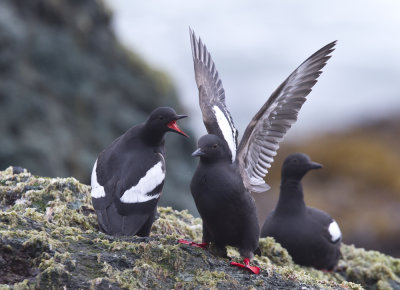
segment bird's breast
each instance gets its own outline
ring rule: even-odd
[[[193,195],[198,195],[205,196],[203,195],[212,196],[215,198],[220,197],[227,195],[231,196],[236,192],[240,191],[240,184],[237,180],[241,177],[236,175],[230,168],[219,166],[199,166],[194,175],[192,181],[191,186],[191,190]]]
[[[194,193],[203,192],[208,190],[208,178],[206,173],[195,173],[195,174],[192,179],[191,186],[192,193]]]

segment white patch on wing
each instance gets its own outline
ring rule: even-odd
[[[163,182],[165,177],[165,173],[162,168],[162,162],[160,161],[147,171],[144,177],[141,178],[137,184],[126,191],[124,193],[120,199],[122,203],[132,203],[145,202],[155,198],[159,197],[161,193],[151,196],[147,195]]]
[[[341,238],[341,232],[339,227],[336,221],[334,219],[330,224],[328,228],[328,230],[331,236],[331,241],[334,242]]]
[[[96,171],[97,165],[97,159],[96,161],[93,168],[91,178],[91,194],[92,198],[98,198],[105,197],[105,194],[104,187],[99,184],[97,180],[97,175]]]
[[[217,121],[217,122],[228,145],[232,154],[232,163],[235,159],[236,155],[236,146],[235,141],[234,130],[233,130],[229,120],[228,120],[224,114],[218,106],[213,106],[213,110],[215,114]]]

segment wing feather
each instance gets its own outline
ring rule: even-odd
[[[196,83],[199,91],[199,101],[204,123],[208,133],[216,135],[226,141],[231,153],[232,163],[236,157],[238,132],[234,125],[232,118],[225,104],[225,92],[217,70],[210,54],[200,38],[197,38],[193,30],[190,28],[190,35]]]
[[[270,188],[265,182],[264,178],[270,167],[279,148],[279,144],[283,139],[285,135],[295,121],[296,122],[298,113],[315,83],[322,72],[321,70],[326,64],[334,47],[336,42],[332,42],[315,53],[299,66],[277,89],[254,117],[248,126],[240,143],[238,149],[237,158],[245,185],[248,190],[253,193],[258,192],[264,192]]]

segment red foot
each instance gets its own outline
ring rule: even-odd
[[[184,244],[200,248],[205,249],[208,247],[208,243],[196,243],[192,241],[189,241],[181,239],[177,241],[179,242],[178,243]]]
[[[244,264],[241,264],[236,262],[232,262],[230,263],[231,265],[247,269],[248,270],[252,273],[258,275],[260,272],[260,268],[255,266],[250,266],[250,262],[249,258],[245,258],[244,260]]]

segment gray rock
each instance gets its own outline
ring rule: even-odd
[[[159,217],[154,223],[149,237],[115,237],[99,232],[95,213],[90,201],[90,186],[80,184],[75,178],[46,178],[35,176],[25,170],[18,174],[13,174],[14,168],[10,167],[0,173],[0,289],[103,289],[284,289],[361,289],[360,285],[344,281],[344,277],[338,273],[325,273],[315,270],[294,265],[286,251],[271,239],[261,241],[262,251],[267,256],[256,256],[253,263],[261,268],[261,275],[251,275],[245,270],[230,266],[228,259],[217,257],[211,251],[180,244],[176,241],[183,238],[200,241],[201,237],[201,220],[192,216],[185,211],[180,211],[159,207]],[[381,284],[385,285],[394,282],[388,279],[397,279],[395,275],[397,260],[382,256],[378,264],[371,263],[370,267]],[[346,269],[353,279],[359,280],[365,277],[372,277],[370,273],[364,273],[366,257],[355,256],[349,248],[343,268],[350,266],[356,258],[360,260],[350,269]],[[236,261],[240,260],[239,253],[231,249],[229,255]],[[13,192],[17,199],[8,199],[9,192]]]
[[[2,0],[0,7],[0,170],[10,165],[23,166],[35,174],[47,176],[73,176],[88,184],[91,169],[98,154],[109,144],[130,127],[144,120],[148,113],[158,106],[167,105],[173,107],[181,114],[185,111],[178,101],[175,89],[167,75],[151,68],[136,54],[125,49],[116,38],[110,24],[112,17],[111,13],[101,1],[88,0],[70,1],[32,0]],[[172,200],[177,208],[194,208],[189,191],[189,184],[194,162],[189,156],[194,147],[193,140],[187,140],[178,136],[167,136],[168,176],[161,204],[171,204]]]

